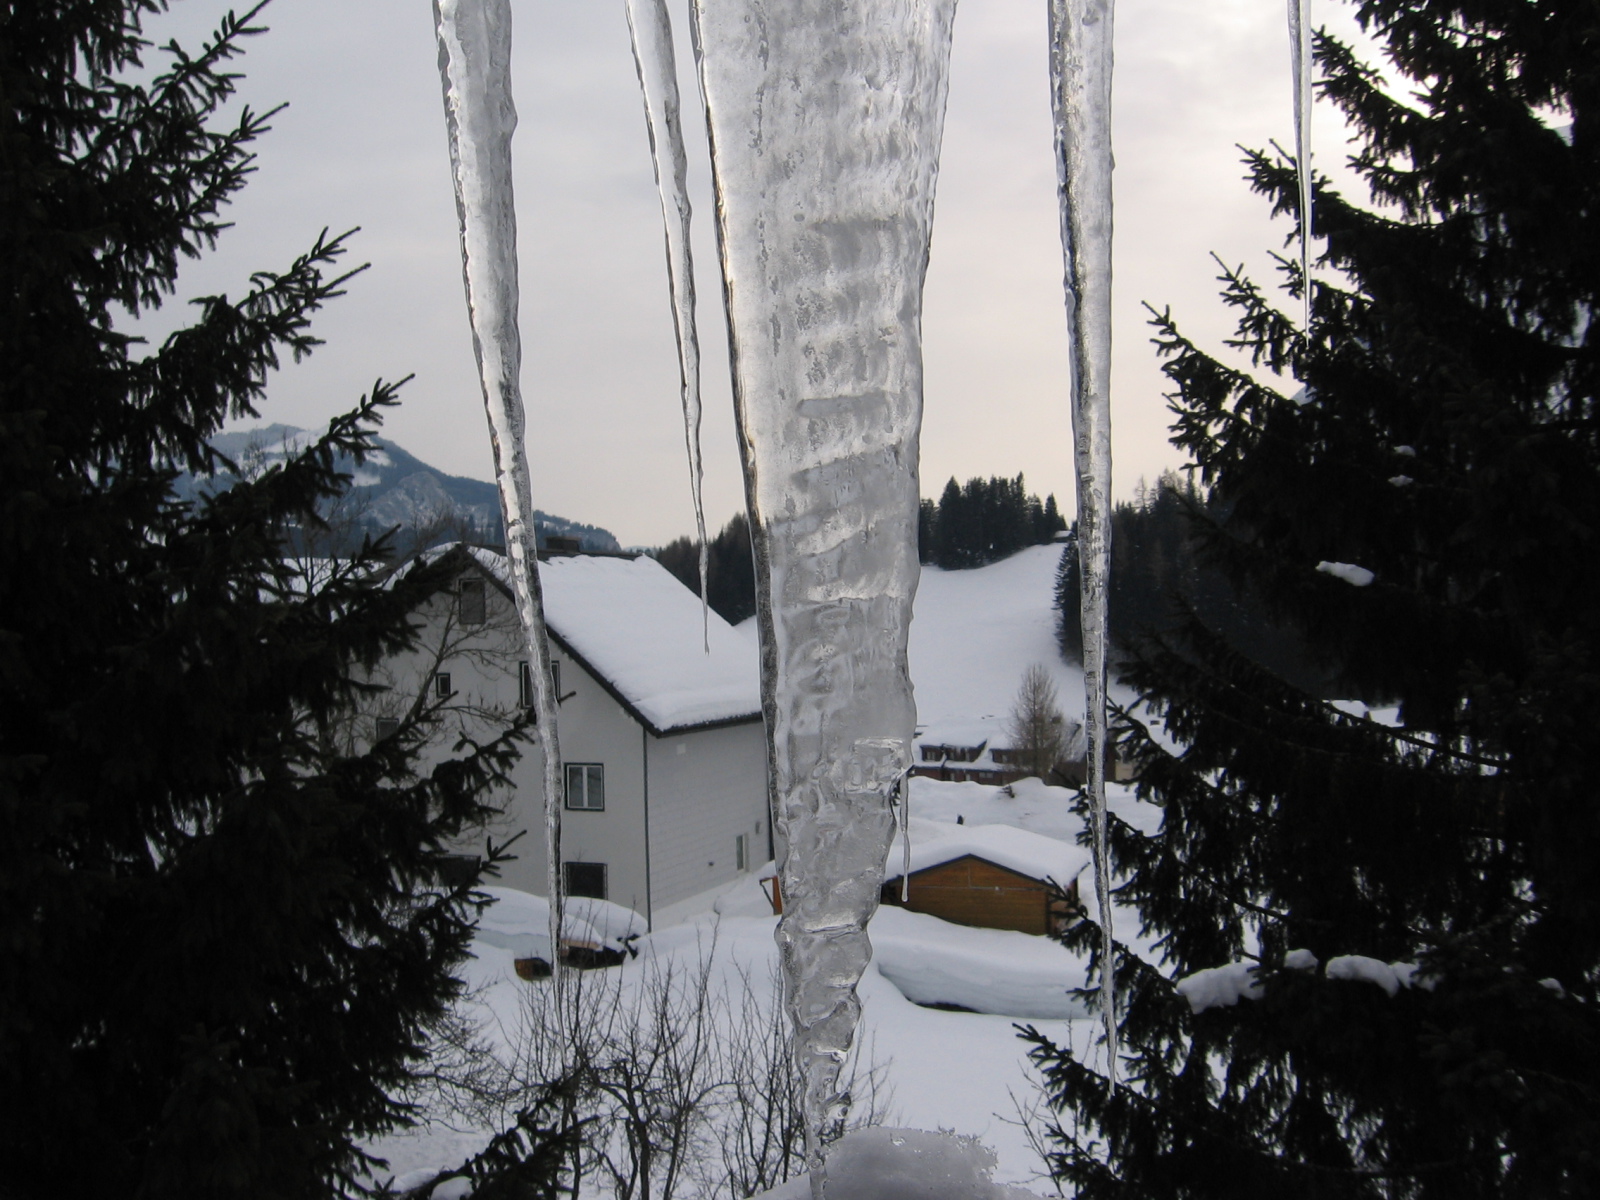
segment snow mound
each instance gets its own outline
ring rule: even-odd
[[[994,1153],[976,1139],[950,1133],[878,1127],[852,1130],[830,1146],[826,1162],[827,1181],[826,1190],[829,1200],[1037,1200],[1032,1193],[996,1184],[991,1177],[996,1162]],[[811,1200],[810,1176],[801,1175],[760,1196],[756,1200]]]
[[[1432,991],[1433,981],[1429,979],[1417,980],[1418,964],[1402,962],[1386,963],[1374,958],[1358,955],[1350,955],[1331,958],[1325,967],[1325,974],[1330,979],[1368,982],[1380,987],[1392,998],[1402,988],[1419,987]]]
[[[878,971],[908,999],[919,1004],[952,1004],[977,1012],[1023,1019],[1068,1019],[1089,1016],[1086,1006],[1068,991],[1086,986],[1085,963],[1049,938],[1012,931],[971,928],[953,924],[933,916],[884,905],[872,919],[868,930]]]
[[[1366,587],[1374,581],[1375,575],[1371,570],[1352,564],[1328,561],[1318,562],[1316,570],[1339,579],[1356,587]]]
[[[912,777],[910,810],[914,822],[921,818],[954,825],[960,818],[966,826],[1007,825],[1067,842],[1074,842],[1085,828],[1082,819],[1071,810],[1078,789],[1046,784],[1031,776],[1000,787],[968,781],[943,781],[928,777]],[[1159,829],[1163,814],[1159,806],[1138,800],[1131,786],[1107,782],[1107,805],[1120,818],[1147,835]],[[914,823],[913,844],[918,840]]]
[[[1204,969],[1177,981],[1176,990],[1187,999],[1193,1012],[1197,1014],[1213,1007],[1236,1005],[1241,998],[1258,1000],[1263,992],[1256,976],[1257,964],[1253,962],[1234,962],[1220,967]]]
[[[489,896],[493,902],[480,913],[476,940],[513,953],[517,958],[537,957],[549,960],[549,907],[546,898],[504,887],[483,887],[478,890]],[[563,912],[562,937],[569,944],[616,950],[625,949],[630,939],[645,934],[647,927],[644,917],[632,910],[609,901],[569,896]]]

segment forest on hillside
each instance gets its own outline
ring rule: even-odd
[[[1113,655],[1121,659],[1133,654],[1141,640],[1174,632],[1191,616],[1197,617],[1247,658],[1314,694],[1327,694],[1336,683],[1335,672],[1313,660],[1303,638],[1273,620],[1252,590],[1230,578],[1215,555],[1207,552],[1201,532],[1215,523],[1219,510],[1200,493],[1190,476],[1167,471],[1153,488],[1141,482],[1132,499],[1115,505],[1112,517],[1112,570],[1108,608]],[[1058,615],[1058,635],[1063,655],[1074,662],[1083,660],[1077,541],[1067,540],[1057,574],[1055,604]]]
[[[951,477],[938,501],[922,499],[919,511],[919,560],[946,569],[966,569],[996,562],[1028,546],[1050,543],[1066,525],[1052,493],[1043,500],[1027,493],[1022,474],[1012,477],[970,478],[964,486]],[[754,615],[756,603],[753,558],[747,517],[737,513],[707,544],[707,597],[710,608],[734,625]],[[699,554],[694,540],[685,535],[654,551],[654,556],[690,589],[699,593]]]

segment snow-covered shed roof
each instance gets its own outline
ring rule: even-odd
[[[703,628],[701,600],[652,557],[579,555],[542,558],[539,567],[547,628],[563,649],[595,676],[638,720],[658,736],[674,731],[755,720],[761,716],[758,649],[713,611]],[[511,585],[508,559],[492,550],[471,546],[467,552],[510,595]]]
[[[1091,854],[1088,848],[1012,826],[995,824],[948,826],[949,831],[935,838],[912,837],[910,873],[914,874],[971,855],[1038,881],[1052,881],[1065,888],[1090,864]],[[886,879],[899,879],[904,872],[904,843],[898,835],[890,847],[886,862]]]
[[[1003,740],[1008,721],[1005,717],[948,718],[920,726],[915,738],[919,745],[977,747],[998,739]]]

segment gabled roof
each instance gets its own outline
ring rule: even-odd
[[[542,559],[539,565],[547,628],[564,650],[600,681],[630,713],[655,735],[761,719],[760,676],[757,648],[713,611],[703,627],[700,599],[653,558],[579,554]],[[463,548],[508,596],[512,593],[508,559],[483,547]]]
[[[951,826],[949,832],[934,838],[918,838],[916,827],[921,823],[913,821],[910,875],[968,856],[975,857],[1033,879],[1054,882],[1065,889],[1089,864],[1092,855],[1087,848],[1008,825],[975,825]],[[904,872],[904,842],[898,835],[891,845],[886,862],[886,880],[899,879]]]

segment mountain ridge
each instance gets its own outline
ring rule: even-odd
[[[396,528],[420,536],[425,546],[434,532],[441,541],[460,537],[487,544],[504,543],[497,487],[493,483],[445,473],[433,467],[389,439],[376,438],[377,449],[360,465],[346,455],[337,460],[337,469],[352,476],[352,485],[330,517],[350,529],[356,539],[362,534],[380,534]],[[249,477],[313,443],[318,434],[280,422],[261,427],[219,434],[209,444]],[[549,537],[575,539],[583,551],[617,552],[621,545],[608,530],[536,509],[533,515],[539,546],[544,547]],[[207,492],[224,489],[238,479],[236,475],[220,473],[207,479],[185,473],[174,485],[181,499],[192,500]]]

